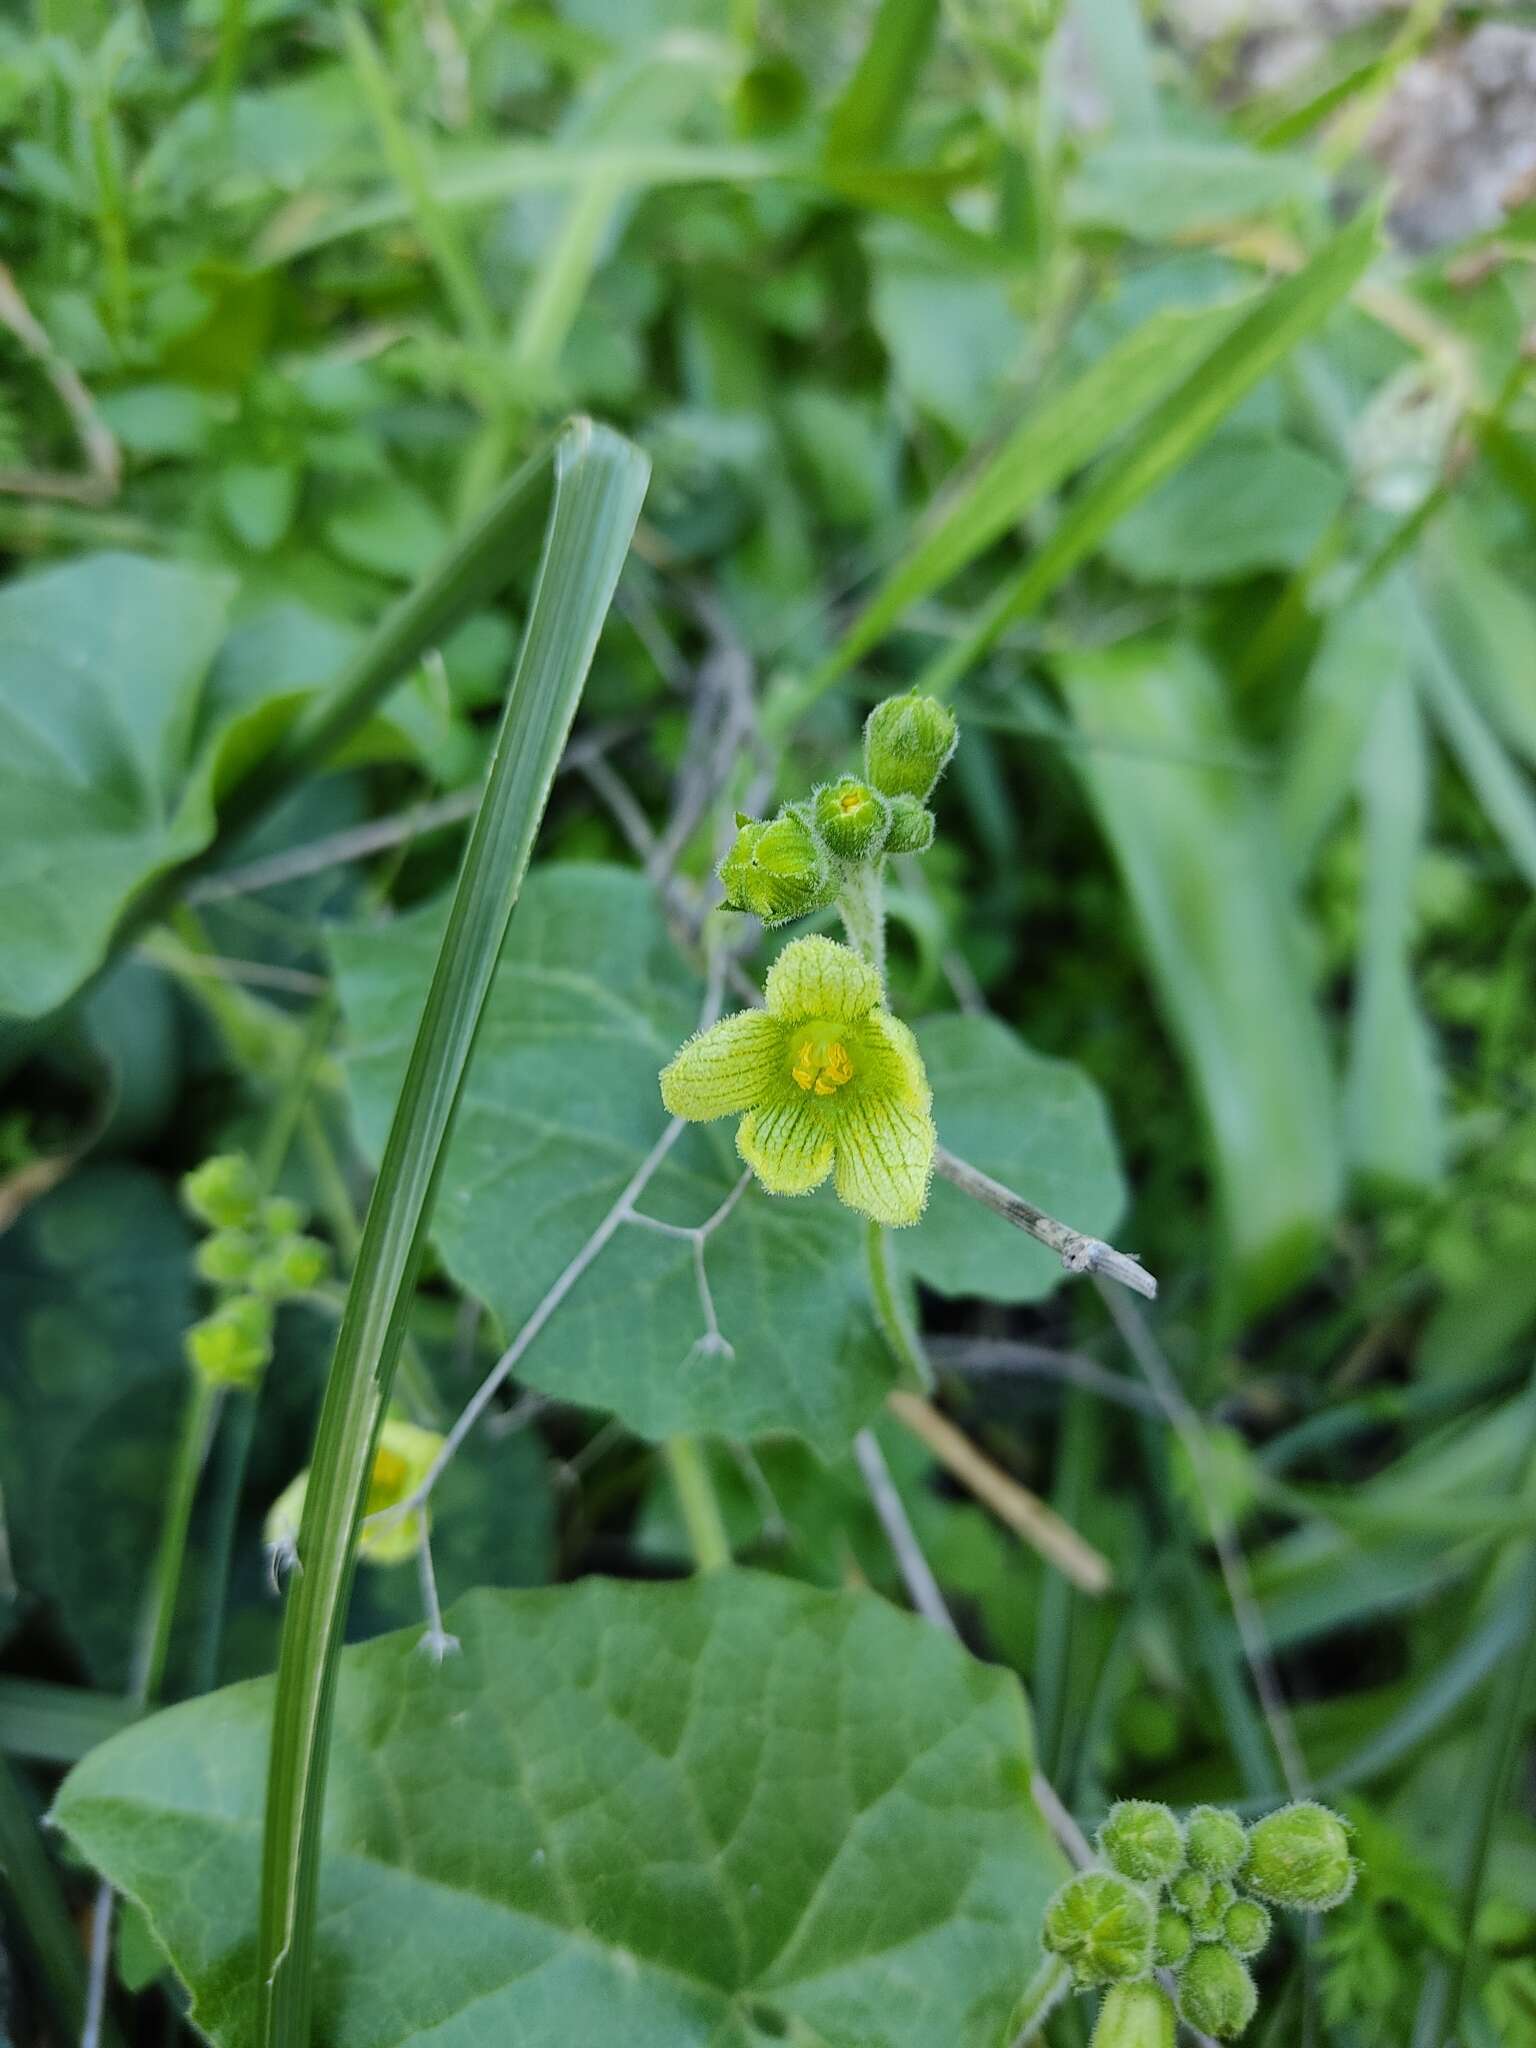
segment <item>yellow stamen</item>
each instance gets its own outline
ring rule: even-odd
[[[823,1097],[831,1095],[853,1077],[854,1067],[846,1049],[839,1040],[821,1044],[808,1040],[797,1049],[795,1062],[791,1070],[793,1078],[802,1089]]]
[[[846,815],[862,807],[865,800],[864,791],[847,791],[839,798],[839,810]]]

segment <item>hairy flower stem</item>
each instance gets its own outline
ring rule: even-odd
[[[1046,2019],[1073,1987],[1070,1968],[1060,1956],[1046,1954],[1025,1990],[1013,2018],[1015,2033],[1013,2048],[1023,2048],[1037,2040]]]
[[[850,870],[838,897],[838,907],[850,946],[877,972],[884,986],[886,961],[883,862],[874,862]]]

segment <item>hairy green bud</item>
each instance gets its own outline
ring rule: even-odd
[[[1089,2048],[1174,2048],[1176,2024],[1174,2009],[1164,1990],[1156,1983],[1142,1982],[1113,1985],[1104,1996]]]
[[[845,776],[814,791],[812,802],[815,829],[824,846],[835,859],[849,863],[875,861],[885,851],[891,823],[891,806],[884,795],[853,776]]]
[[[259,1242],[250,1232],[226,1228],[206,1238],[198,1246],[194,1256],[195,1269],[201,1278],[217,1286],[238,1286],[246,1281],[258,1256]]]
[[[1223,1809],[1206,1805],[1193,1808],[1186,1821],[1185,1837],[1188,1860],[1193,1867],[1215,1877],[1233,1877],[1241,1868],[1248,1852],[1247,1831],[1237,1816]]]
[[[719,866],[719,877],[731,907],[755,914],[771,926],[805,914],[829,902],[836,891],[826,853],[801,811],[788,806],[771,822],[749,820],[741,825],[735,842]]]
[[[920,854],[929,850],[935,837],[935,821],[933,813],[916,797],[909,794],[901,794],[890,799],[890,830],[885,849],[890,854]]]
[[[1169,1895],[1174,1904],[1185,1914],[1192,1917],[1207,1910],[1212,1890],[1212,1880],[1202,1872],[1187,1869],[1173,1878],[1169,1885]]]
[[[1222,1939],[1235,1955],[1244,1958],[1252,1958],[1261,1954],[1268,1943],[1272,1928],[1271,1916],[1264,1906],[1252,1899],[1239,1898],[1228,1910],[1225,1916]]]
[[[1262,1898],[1279,1905],[1310,1911],[1326,1911],[1342,1902],[1353,1888],[1357,1869],[1349,1850],[1348,1831],[1340,1817],[1316,1802],[1305,1801],[1288,1806],[1255,1823],[1249,1833],[1249,1858],[1244,1875],[1246,1885]]]
[[[865,762],[868,779],[887,796],[909,795],[925,800],[954,752],[959,731],[953,714],[933,697],[909,692],[877,704],[865,725]]]
[[[186,1331],[185,1345],[188,1362],[201,1377],[215,1385],[250,1389],[258,1382],[271,1356],[272,1314],[270,1304],[254,1295],[244,1294],[229,1301]]]
[[[1085,1986],[1130,1980],[1145,1975],[1151,1966],[1155,1914],[1149,1898],[1127,1879],[1113,1872],[1088,1871],[1068,1881],[1054,1896],[1046,1908],[1043,1939],[1045,1947],[1068,1962],[1079,1985]]]
[[[1210,1891],[1203,1906],[1190,1915],[1192,1930],[1198,1943],[1223,1939],[1226,1915],[1238,1897],[1235,1888],[1229,1880],[1217,1878],[1210,1881]]]
[[[241,1228],[253,1220],[260,1196],[253,1165],[244,1154],[213,1155],[183,1177],[180,1186],[184,1204],[198,1220],[215,1229]]]
[[[1180,1826],[1168,1806],[1146,1800],[1124,1800],[1113,1805],[1097,1837],[1099,1848],[1113,1868],[1128,1877],[1141,1881],[1164,1880],[1176,1874],[1184,1864],[1184,1842]]]
[[[1198,1948],[1182,1971],[1179,1981],[1179,2012],[1190,2025],[1222,2041],[1239,2037],[1251,2022],[1257,2007],[1257,1990],[1245,1964],[1220,1945],[1211,1945]]]
[[[1189,1918],[1174,1908],[1165,1906],[1158,1912],[1155,1931],[1154,1960],[1159,1967],[1177,1967],[1184,1962],[1195,1942]]]
[[[329,1267],[329,1248],[319,1240],[305,1235],[296,1235],[284,1239],[272,1247],[255,1262],[250,1271],[249,1284],[255,1292],[276,1300],[313,1289],[324,1279]]]
[[[261,1208],[261,1227],[271,1239],[289,1238],[300,1231],[305,1220],[304,1212],[299,1203],[288,1197],[272,1196],[263,1201]]]

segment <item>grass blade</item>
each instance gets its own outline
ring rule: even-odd
[[[1057,396],[1036,401],[1025,418],[985,462],[940,501],[917,543],[889,572],[829,657],[809,676],[780,715],[790,724],[892,629],[907,611],[956,575],[1188,374],[1239,317],[1232,306],[1200,311],[1158,312],[1111,348]]]
[[[86,2010],[86,1961],[68,1905],[46,1852],[31,1808],[19,1782],[5,1758],[0,1755],[0,1899],[9,1894],[18,1924],[35,1952],[47,1994],[59,2022],[61,2038],[79,2040]],[[121,2048],[121,2041],[109,2015],[104,2015],[100,2035],[101,2048]]]
[[[1023,569],[1002,582],[969,635],[932,662],[917,681],[920,688],[942,696],[989,650],[1004,629],[1037,608],[1093,551],[1114,524],[1180,466],[1201,445],[1224,417],[1336,308],[1363,275],[1379,240],[1376,212],[1367,211],[1323,247],[1304,268],[1271,290],[1205,355],[1116,452],[1109,456],[1069,507],[1054,532]]]
[[[0,1752],[53,1764],[71,1764],[137,1718],[139,1710],[133,1701],[118,1695],[19,1677],[0,1678]]]
[[[265,1821],[259,1961],[262,2038],[269,2048],[308,2048],[321,1818],[336,1673],[353,1570],[356,1531],[427,1231],[436,1182],[482,1011],[559,758],[636,523],[648,472],[644,458],[620,437],[582,420],[565,429],[554,450],[554,494],[526,631],[481,805],[473,823],[437,963],[367,1216],[323,1403],[280,1654]]]
[[[1133,904],[1148,972],[1203,1109],[1226,1228],[1229,1305],[1251,1310],[1274,1298],[1303,1274],[1332,1222],[1341,1192],[1338,1122],[1326,1043],[1311,989],[1273,815],[1250,779],[1219,764],[1235,747],[1218,680],[1187,641],[1150,638],[1059,658],[1055,671],[1085,739],[1111,742],[1072,753]]]

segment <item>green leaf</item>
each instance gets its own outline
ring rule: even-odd
[[[242,463],[228,465],[217,474],[219,502],[224,518],[236,537],[255,552],[264,553],[275,547],[289,529],[295,513],[301,481],[300,471],[292,465]]]
[[[833,157],[877,159],[889,152],[914,93],[930,51],[939,14],[937,0],[881,0],[857,66],[829,113],[827,124],[827,149]]]
[[[1467,681],[1479,705],[1504,741],[1536,768],[1536,606],[1521,586],[1496,566],[1476,525],[1461,509],[1452,506],[1425,544],[1420,560],[1428,611],[1452,662]]]
[[[866,236],[872,272],[870,318],[891,359],[894,381],[907,398],[931,414],[962,441],[969,441],[988,425],[1002,397],[1008,377],[1021,367],[1028,334],[1005,277],[990,269],[961,267],[948,249],[898,223],[882,223]]]
[[[0,1239],[0,1482],[18,1579],[27,1595],[47,1603],[98,1684],[121,1688],[127,1682],[147,1557],[152,1553],[187,1379],[180,1340],[194,1313],[189,1229],[163,1183],[139,1169],[115,1166],[81,1170],[36,1203]]]
[[[1484,716],[1463,677],[1409,585],[1400,583],[1421,689],[1429,711],[1516,869],[1532,887],[1536,887],[1536,788],[1509,755],[1497,733]]]
[[[973,1662],[953,1641],[867,1596],[827,1594],[746,1572],[650,1587],[595,1580],[543,1593],[470,1595],[448,1617],[463,1648],[439,1667],[406,1631],[348,1651],[342,1661],[324,1839],[315,2038],[338,2048],[393,2048],[434,2035],[472,2048],[568,2048],[573,2040],[621,2039],[629,2048],[747,2048],[779,2038],[811,2048],[997,2048],[1032,1964],[1044,1902],[1064,1868],[1029,1795],[1030,1731],[1015,1680]],[[54,1815],[76,1847],[147,1911],[154,1935],[193,1994],[195,2021],[220,2048],[254,2048],[253,1902],[272,1685],[260,1680],[170,1710],[95,1751],[65,1782]]]
[[[934,1113],[942,1143],[961,1157],[1086,1234],[1108,1238],[1124,1209],[1124,1187],[1102,1097],[1080,1068],[1033,1052],[1003,1021],[986,1016],[946,1015],[920,1024],[917,1035],[934,1093]],[[945,1294],[982,1296],[1013,1303],[1036,1301],[1053,1292],[1065,1277],[1058,1257],[938,1178],[921,1224],[894,1239],[903,1261],[917,1279]]]
[[[1246,1308],[1269,1301],[1306,1270],[1336,1213],[1341,1179],[1334,1094],[1320,1018],[1312,999],[1278,834],[1259,784],[1235,766],[1236,743],[1215,676],[1188,644],[1150,638],[1060,658],[1058,674],[1085,743],[1073,754],[1133,903],[1149,974],[1204,1110],[1225,1220],[1235,1293]]]
[[[420,490],[398,479],[383,478],[358,485],[323,521],[326,540],[347,562],[385,578],[406,581],[421,575],[444,547],[448,535],[440,514]]]
[[[454,1279],[488,1303],[506,1333],[516,1332],[611,1208],[666,1126],[657,1074],[696,1025],[703,987],[670,941],[651,886],[631,869],[545,866],[531,874],[490,997],[461,1117],[443,1169],[434,1238]],[[619,1230],[528,1352],[519,1376],[556,1396],[609,1411],[650,1439],[701,1430],[738,1438],[789,1430],[834,1456],[883,1401],[893,1370],[867,1310],[861,1273],[861,1225],[828,1191],[792,1202],[751,1188],[707,1245],[707,1274],[732,1359],[695,1350],[704,1329],[690,1245],[634,1226]],[[438,907],[391,923],[339,933],[332,942],[350,1047],[349,1082],[365,1148],[379,1150],[440,925]],[[741,1176],[729,1122],[685,1132],[638,1203],[642,1211],[685,1226],[704,1222]]]
[[[1345,501],[1347,483],[1340,471],[1296,442],[1233,433],[1215,439],[1134,509],[1106,537],[1104,553],[1121,570],[1138,581],[1206,584],[1233,581],[1261,570],[1296,569],[1304,563]]]
[[[1095,470],[1049,537],[1023,569],[1002,581],[971,631],[923,672],[919,687],[946,694],[1009,625],[1035,611],[1094,550],[1115,523],[1185,462],[1234,408],[1331,314],[1364,274],[1378,243],[1377,217],[1369,210],[1324,245],[1299,272],[1267,291]]]
[[[1356,767],[1377,704],[1392,682],[1407,671],[1410,656],[1399,606],[1382,593],[1372,592],[1328,616],[1292,722],[1292,737],[1282,765],[1278,801],[1279,826],[1298,874],[1306,872],[1322,836],[1347,801]]]
[[[1326,173],[1311,159],[1249,148],[1237,143],[1154,137],[1103,142],[1089,151],[1065,190],[1066,217],[1077,227],[1112,229],[1145,242],[1166,242],[1194,232],[1249,219],[1274,222],[1277,212],[1292,204],[1318,210],[1327,201]]]
[[[1423,848],[1428,813],[1428,766],[1422,720],[1409,677],[1401,675],[1378,703],[1360,770],[1366,860],[1357,983],[1352,1014],[1345,1110],[1352,1164],[1385,1183],[1414,1187],[1432,1186],[1443,1169],[1444,1142],[1439,1079],[1431,1038],[1414,989],[1411,952],[1418,861]]]
[[[223,633],[230,587],[224,579],[174,565],[120,555],[98,555],[12,585],[0,594],[0,929],[0,1010],[35,1016],[55,1007],[100,964],[122,910],[146,882],[206,844],[212,830],[208,752],[194,763],[191,744],[203,682]]]

